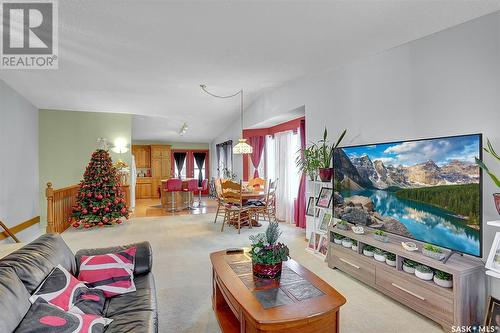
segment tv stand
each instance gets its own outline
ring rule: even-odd
[[[447,264],[446,263],[450,258],[451,256],[455,254],[459,255],[463,257],[463,253],[461,253],[457,252],[453,250],[449,252],[443,260],[443,264]]]
[[[408,238],[395,235],[389,235],[389,241],[385,243],[374,239],[372,229],[365,227],[365,234],[360,235],[354,233],[350,230],[343,230],[331,226],[328,233],[329,243],[327,259],[330,268],[336,268],[346,273],[399,302],[440,324],[446,332],[452,332],[452,326],[465,326],[483,323],[486,300],[486,278],[482,261],[470,256],[455,256],[449,255],[445,263],[425,256],[419,251],[411,252],[404,249],[401,245],[401,241],[408,241]],[[443,288],[432,281],[425,281],[402,269],[404,259],[408,259],[429,267],[434,270],[438,270],[451,274],[453,281],[452,288]],[[396,267],[363,255],[363,248],[368,245],[393,253],[396,257]],[[358,246],[356,250],[334,243],[333,238],[335,233],[357,241]],[[424,243],[413,240],[420,250]]]

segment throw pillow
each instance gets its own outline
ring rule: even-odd
[[[44,299],[39,298],[32,305],[24,318],[13,333],[30,333],[34,332],[41,333],[104,333],[105,327],[113,320],[96,315],[90,314],[79,314],[70,312],[66,312],[55,306],[47,303]]]
[[[133,247],[120,252],[101,255],[87,256],[82,256],[80,260],[81,264],[78,278],[82,281],[85,281],[86,285],[93,288],[103,290],[105,297],[112,297],[121,294],[132,292],[136,290],[134,283],[134,274],[133,276],[136,248]]]
[[[65,311],[69,311],[84,314],[95,314],[102,315],[105,301],[105,297],[103,291],[98,289],[90,289],[83,283],[74,277],[62,266],[57,265],[30,298],[31,303],[34,303],[37,299],[42,298],[50,304],[54,305]]]

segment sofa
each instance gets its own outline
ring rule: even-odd
[[[105,332],[115,333],[128,332],[158,332],[157,306],[155,284],[152,272],[152,250],[149,242],[144,242],[116,247],[79,250],[75,256],[59,234],[45,234],[34,241],[1,259],[0,260],[0,332],[11,332],[15,330],[28,311],[31,305],[29,300],[30,296],[44,280],[54,267],[60,264],[75,276],[77,276],[81,256],[114,253],[134,246],[137,248],[136,255],[134,273],[135,292],[124,294],[107,299],[104,308],[104,316],[113,320],[107,327]]]

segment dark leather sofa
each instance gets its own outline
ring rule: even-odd
[[[106,300],[104,316],[114,320],[105,330],[112,333],[119,332],[158,332],[157,306],[155,284],[152,272],[152,251],[149,242],[144,242],[117,247],[97,249],[80,250],[74,255],[59,234],[46,234],[0,260],[0,332],[11,332],[15,330],[30,308],[29,297],[56,265],[60,264],[76,276],[78,275],[79,260],[82,255],[91,255],[117,252],[124,249],[135,246],[137,248],[134,277],[136,292],[120,295]]]

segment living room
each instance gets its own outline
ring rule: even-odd
[[[30,68],[24,63],[3,62],[0,71],[0,150],[5,158],[0,167],[0,219],[3,223],[0,248],[0,332],[39,332],[57,327],[66,333],[75,322],[96,326],[92,332],[295,332],[465,332],[496,332],[500,326],[500,268],[498,264],[500,212],[498,148],[500,144],[500,1],[398,1],[254,2],[242,1],[117,3],[107,2],[46,2],[52,5],[56,68],[46,63]],[[110,260],[124,271],[128,285],[113,286],[92,280],[92,260]],[[79,291],[66,308],[42,291],[56,274],[63,274]],[[276,236],[270,243],[280,259],[259,273],[260,232]],[[460,187],[473,189],[442,205],[443,197]],[[440,190],[438,197],[407,197],[425,189]],[[82,304],[95,298],[101,310],[87,313]],[[22,57],[3,48],[1,58]],[[12,16],[20,8],[1,7]],[[10,48],[20,45],[10,38]],[[110,204],[96,207],[96,200]]]

